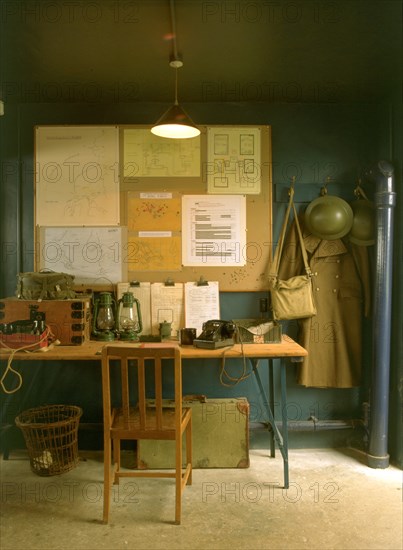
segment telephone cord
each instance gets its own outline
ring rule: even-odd
[[[227,371],[225,365],[225,354],[227,350],[224,350],[222,357],[220,371],[220,382],[222,386],[229,387],[233,387],[242,381],[243,381],[250,377],[253,371],[247,372],[246,359],[244,352],[243,343],[241,339],[240,341],[241,349],[241,353],[243,361],[243,367],[241,376],[235,377],[231,376]],[[232,382],[230,383],[224,382],[224,376]]]

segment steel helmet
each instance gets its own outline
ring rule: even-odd
[[[336,240],[348,234],[351,229],[353,222],[353,212],[351,206],[344,200],[338,197],[326,194],[312,201],[305,210],[305,223],[309,231],[314,235],[325,240]]]
[[[374,203],[368,200],[356,200],[350,204],[353,211],[353,222],[351,230],[349,234],[349,239],[352,243],[363,246],[369,246],[375,244],[375,208]]]

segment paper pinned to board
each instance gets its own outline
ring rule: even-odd
[[[199,335],[202,330],[203,323],[209,320],[220,319],[219,288],[219,283],[216,281],[209,281],[202,284],[195,282],[191,282],[185,283],[185,319],[186,327],[191,328],[196,328],[196,334]]]
[[[240,127],[236,128],[222,127],[207,127],[207,181],[209,194],[259,194],[261,190],[261,132],[259,128],[253,127]]]
[[[39,247],[40,254],[36,254],[37,271],[45,269],[74,275],[76,284],[91,285],[101,284],[105,281],[114,284],[122,280],[125,276],[126,266],[124,260],[124,244],[127,239],[126,227],[106,227],[102,226],[74,227],[56,226],[58,227],[38,227]]]
[[[246,197],[242,195],[209,196],[205,195],[184,195],[182,199],[182,262],[184,266],[218,266],[222,267],[246,265]]]

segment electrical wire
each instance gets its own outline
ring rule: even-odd
[[[225,353],[231,349],[231,347],[224,349],[221,362],[220,373],[220,377],[219,377],[221,385],[228,387],[232,387],[245,380],[251,376],[252,371],[247,372],[246,360],[246,356],[245,356],[242,338],[239,330],[237,330],[240,346],[241,344],[241,354],[243,361],[243,365],[242,374],[237,377],[232,376],[227,372],[225,364]],[[225,376],[230,382],[229,384],[223,380]]]
[[[172,38],[173,58],[174,60],[178,60],[177,42],[176,31],[176,20],[175,9],[174,0],[170,0],[170,12],[171,22]]]
[[[54,337],[51,331],[50,327],[46,326],[45,330],[38,341],[18,348],[12,348],[8,346],[2,341],[0,339],[0,345],[9,351],[11,351],[7,362],[7,366],[0,380],[0,384],[3,390],[7,394],[11,394],[15,393],[22,387],[23,381],[22,375],[12,367],[12,362],[16,353],[23,351],[29,351],[31,347],[36,347],[46,340],[49,342],[54,340]],[[18,380],[18,385],[14,389],[10,390],[7,389],[4,382],[7,375],[12,372],[17,376]],[[40,348],[42,350],[46,348]]]

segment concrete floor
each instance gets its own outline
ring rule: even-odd
[[[352,449],[322,450],[290,450],[290,489],[282,489],[283,475],[281,454],[277,453],[276,458],[269,458],[267,450],[252,449],[250,454],[251,466],[247,469],[195,469],[193,485],[184,492],[182,526],[173,525],[174,509],[174,494],[172,480],[121,480],[121,486],[114,488],[109,526],[101,524],[102,508],[102,452],[80,452],[80,463],[75,469],[60,476],[43,478],[31,472],[26,453],[12,453],[8,461],[1,460],[1,550],[22,549],[200,549],[338,549],[349,550],[386,549],[397,550],[402,548],[402,471],[392,466],[381,471],[366,467],[365,455]]]

